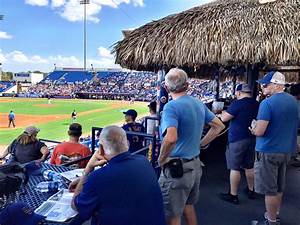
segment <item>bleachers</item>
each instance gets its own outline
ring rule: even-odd
[[[100,71],[64,70],[58,70],[50,73],[43,81],[36,85],[29,88],[28,92],[36,93],[41,97],[49,95],[56,96],[72,97],[76,96],[80,98],[95,98],[117,100],[126,100],[151,101],[155,99],[157,95],[157,76],[154,72],[136,71],[108,71],[104,70]],[[216,93],[216,81],[202,80],[193,78],[189,78],[189,87],[188,94],[201,99],[204,101],[209,101],[213,100]],[[225,82],[220,85],[220,97],[225,98],[232,95],[233,90],[233,86],[232,82]],[[49,86],[45,87],[45,82]]]
[[[15,82],[7,81],[0,81],[0,93],[5,91],[14,86],[15,84]]]
[[[86,71],[68,71],[60,78],[59,79],[59,80],[67,82],[84,82],[92,80],[93,76],[94,75],[90,72]]]
[[[67,71],[54,71],[50,73],[49,74],[44,80],[45,81],[53,81],[57,80],[63,76],[66,72]]]

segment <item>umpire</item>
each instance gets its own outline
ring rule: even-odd
[[[175,68],[170,70],[166,76],[165,81],[166,89],[171,95],[173,100],[167,103],[164,108],[162,115],[162,120],[161,129],[163,137],[162,145],[160,150],[159,163],[163,168],[159,181],[163,196],[166,220],[169,225],[179,225],[181,221],[181,215],[183,214],[186,220],[187,225],[197,224],[197,220],[194,205],[198,201],[200,181],[202,173],[199,157],[200,151],[200,145],[206,145],[214,139],[221,131],[225,127],[222,123],[200,100],[190,96],[186,92],[188,87],[187,78],[187,74],[181,69]],[[209,124],[211,128],[205,137],[200,141],[205,122]]]

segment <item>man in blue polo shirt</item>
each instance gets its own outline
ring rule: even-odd
[[[147,159],[143,156],[139,155],[131,155],[128,151],[128,145],[125,130],[116,126],[110,126],[103,129],[100,135],[100,146],[89,161],[84,171],[84,174],[79,181],[72,182],[69,188],[72,191],[76,185],[73,199],[72,208],[78,211],[80,219],[84,221],[92,217],[92,225],[165,225],[162,196],[154,171]],[[96,166],[103,166],[99,169],[93,171]]]
[[[280,225],[279,215],[283,192],[285,187],[286,177],[286,168],[292,153],[296,151],[297,128],[298,122],[298,113],[297,102],[295,98],[287,93],[284,92],[285,76],[279,72],[268,72],[262,79],[258,81],[261,85],[264,95],[268,97],[260,103],[256,126],[251,128],[252,133],[257,136],[256,143],[256,150],[258,154],[254,167],[255,181],[255,189],[257,192],[265,195],[265,203],[266,207],[265,220],[263,221],[251,224],[264,225]]]
[[[236,88],[236,96],[237,100],[232,102],[228,109],[222,112],[221,117],[222,122],[230,121],[228,136],[228,148],[226,152],[227,168],[230,169],[230,191],[227,193],[221,193],[220,195],[221,199],[235,204],[239,204],[238,193],[238,187],[241,177],[240,171],[244,169],[246,176],[248,186],[246,190],[249,199],[254,199],[254,179],[253,170],[255,155],[255,138],[248,129],[251,125],[252,120],[256,118],[258,110],[259,104],[255,99],[251,98],[251,88],[246,84],[239,84]]]
[[[166,76],[165,81],[166,88],[170,93],[173,100],[167,103],[163,109],[161,129],[163,137],[162,145],[160,150],[159,163],[163,168],[159,181],[162,191],[164,200],[165,214],[168,225],[179,225],[181,222],[181,216],[184,215],[187,225],[192,225],[197,224],[197,219],[194,206],[198,200],[200,183],[202,172],[199,156],[200,152],[200,145],[205,146],[215,138],[221,131],[225,127],[222,123],[200,100],[190,96],[186,92],[188,87],[187,78],[187,74],[181,69],[175,68],[170,70]],[[203,128],[205,124],[209,124],[211,127],[206,136],[201,140]]]

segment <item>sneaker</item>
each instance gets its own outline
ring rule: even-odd
[[[259,221],[255,220],[251,222],[251,225],[280,225],[280,223],[278,222],[271,222],[267,220]]]
[[[268,220],[268,215],[266,211],[264,214],[264,219],[267,220]],[[280,217],[278,214],[276,217],[276,222],[279,222],[280,224]]]
[[[252,192],[247,186],[244,190],[244,193],[247,195],[248,199],[252,199],[250,200],[256,199],[257,195],[256,197],[256,192],[253,190]]]
[[[220,193],[220,195],[219,195],[222,200],[232,203],[237,205],[238,203],[239,205],[239,200],[237,195],[233,195],[229,193]]]

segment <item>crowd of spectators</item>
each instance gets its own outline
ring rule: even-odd
[[[150,101],[156,98],[157,94],[157,74],[150,72],[119,72],[117,73],[108,73],[103,76],[96,76],[91,80],[86,80],[74,82],[63,82],[59,80],[52,81],[46,80],[28,88],[27,92],[22,94],[26,96],[49,97],[47,96],[56,97],[67,97],[71,98],[76,97],[93,98],[119,100],[127,100]],[[201,99],[205,101],[213,99],[216,93],[216,88],[217,86],[216,81],[205,80],[190,78],[189,81],[189,89],[188,94]],[[231,96],[233,92],[233,84],[231,81],[225,82],[220,85],[220,97],[225,98]]]
[[[16,82],[10,81],[0,81],[0,92],[2,92],[11,87],[16,84],[14,83]]]

